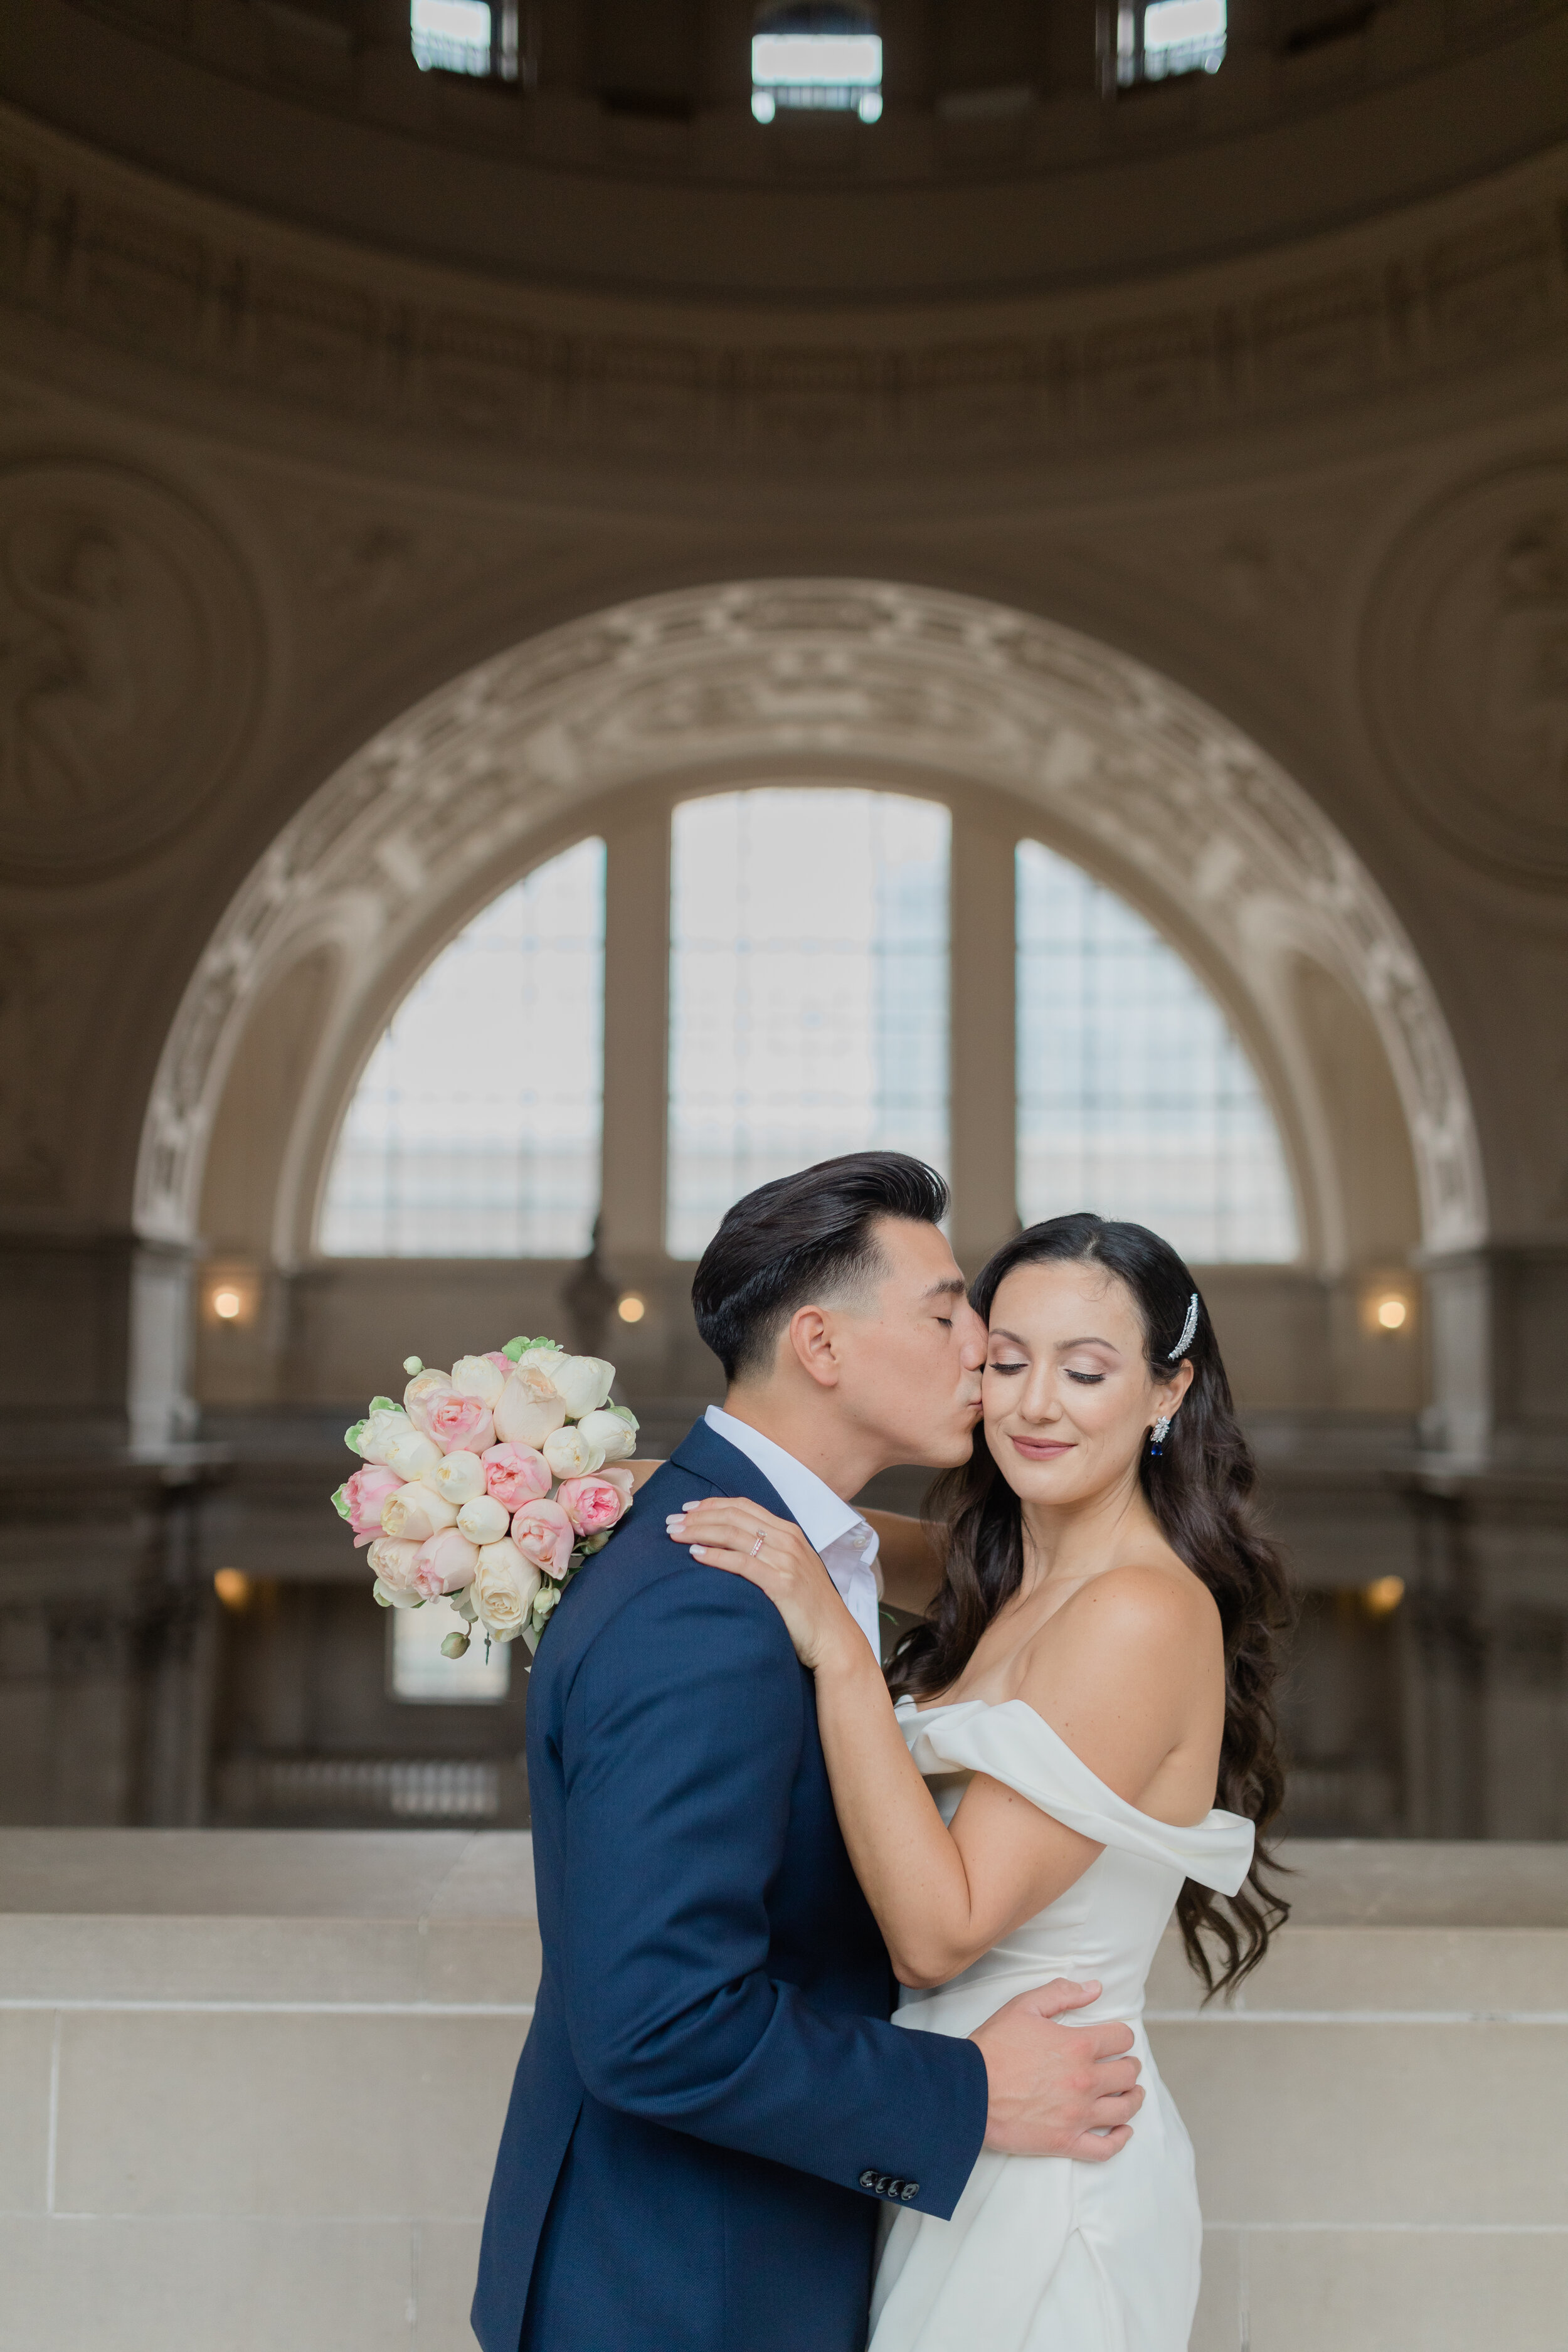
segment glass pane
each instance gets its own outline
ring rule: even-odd
[[[422,69],[437,68],[487,77],[491,71],[492,14],[486,0],[411,0],[411,40],[416,61]]]
[[[1225,59],[1227,33],[1227,0],[1150,0],[1141,8],[1136,1],[1118,12],[1118,80],[1124,85],[1141,79],[1153,80],[1199,70],[1216,72]]]
[[[372,1057],[348,1111],[327,1184],[320,1247],[330,1255],[578,1257],[587,1251],[598,1200],[602,1090],[605,845],[594,839],[577,844],[499,898],[441,953],[405,1000]]]
[[[1294,1200],[1277,1128],[1245,1052],[1203,983],[1143,918],[1072,864],[1034,842],[1017,848],[1018,1195],[1025,1223],[1084,1208],[1152,1226],[1191,1262],[1286,1262],[1299,1254]]]
[[[510,1644],[491,1644],[488,1662],[482,1633],[471,1638],[469,1650],[461,1659],[448,1659],[440,1654],[440,1643],[454,1632],[464,1630],[449,1607],[438,1601],[415,1609],[388,1611],[390,1685],[393,1697],[403,1702],[468,1705],[498,1703],[506,1696],[510,1686]]]
[[[948,812],[938,804],[867,790],[760,789],[683,803],[673,815],[668,1250],[679,1259],[699,1256],[730,1204],[758,1183],[825,1158],[863,1148],[899,1148],[945,1169],[948,1134]]]

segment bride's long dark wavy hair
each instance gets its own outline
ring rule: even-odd
[[[1292,1615],[1281,1556],[1259,1528],[1254,1505],[1255,1465],[1236,1417],[1230,1388],[1207,1311],[1200,1300],[1195,1329],[1183,1354],[1193,1365],[1194,1379],[1156,1460],[1144,1445],[1139,1473],[1142,1493],[1172,1549],[1207,1586],[1219,1608],[1226,1650],[1226,1711],[1217,1785],[1217,1804],[1254,1822],[1258,1838],[1247,1879],[1235,1898],[1223,1898],[1188,1879],[1175,1906],[1188,1959],[1212,1994],[1233,1990],[1259,1961],[1290,1906],[1267,1881],[1272,1863],[1265,1835],[1280,1809],[1284,1785],[1273,1699],[1281,1641]],[[935,1482],[926,1517],[947,1532],[946,1574],[924,1622],[903,1635],[888,1674],[894,1695],[931,1696],[953,1685],[986,1628],[1021,1583],[1024,1555],[1020,1501],[996,1468],[981,1423],[970,1462]],[[1003,1279],[1019,1266],[1051,1261],[1097,1265],[1126,1286],[1142,1318],[1148,1360],[1156,1378],[1169,1371],[1197,1286],[1176,1252],[1148,1228],[1081,1213],[1045,1221],[1022,1232],[992,1256],[972,1286],[972,1303],[986,1320]]]

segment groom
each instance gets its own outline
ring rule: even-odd
[[[542,1640],[530,1685],[527,1738],[543,1969],[535,2015],[518,2068],[490,2193],[472,2320],[484,2352],[858,2352],[864,2344],[879,2213],[889,2203],[949,2218],[982,2147],[1096,2161],[1116,2154],[1141,2098],[1127,2028],[1051,2022],[1098,1990],[1058,1985],[1015,2000],[965,2040],[892,2027],[890,1965],[838,1833],[816,1723],[814,1686],[771,1603],[747,1580],[699,1566],[665,1531],[666,1514],[702,1495],[742,1496],[798,1522],[875,1643],[875,1538],[846,1499],[891,1464],[958,1465],[970,1454],[985,1336],[939,1224],[948,1196],[934,1172],[899,1153],[851,1154],[759,1188],[731,1209],[699,1266],[692,1294],[700,1331],[725,1367],[730,1391],[643,1489],[625,1527],[569,1588]]]

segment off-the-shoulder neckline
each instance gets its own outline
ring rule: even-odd
[[[1133,1805],[1098,1776],[1064,1738],[1024,1699],[996,1701],[975,1698],[921,1708],[910,1694],[903,1694],[895,1704],[895,1714],[906,1708],[920,1722],[948,1713],[978,1707],[989,1712],[1014,1706],[1025,1707],[1034,1724],[1069,1756],[1079,1769],[1119,1809],[1150,1829],[1188,1838],[1219,1824],[1236,1823],[1251,1831],[1255,1825],[1222,1808],[1213,1805],[1197,1823],[1172,1824]]]

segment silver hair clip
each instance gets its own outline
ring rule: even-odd
[[[1176,1360],[1182,1358],[1189,1347],[1196,1329],[1199,1311],[1199,1295],[1194,1291],[1191,1297],[1186,1317],[1180,1337],[1175,1346],[1170,1352],[1167,1360]]]

